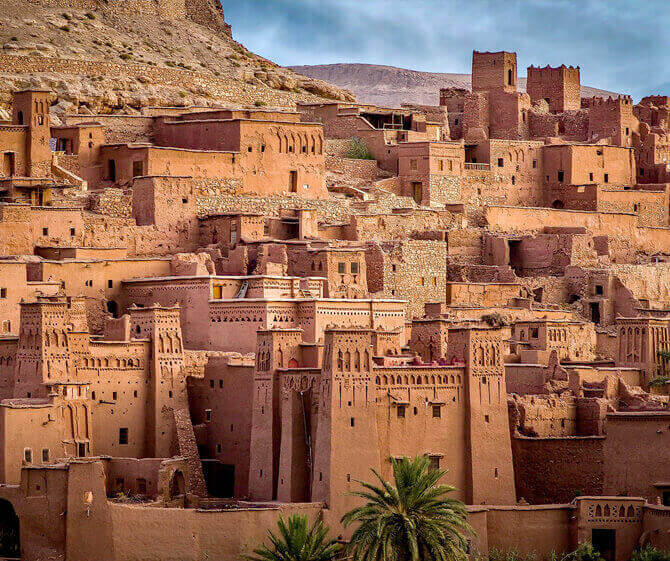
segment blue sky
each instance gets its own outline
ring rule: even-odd
[[[670,93],[670,0],[404,0],[223,0],[224,14],[233,31],[234,38],[251,50],[282,65],[345,63],[373,63],[434,72],[469,73],[472,49],[483,51],[506,50],[517,51],[520,76],[528,65],[580,65],[582,83],[639,97],[649,94]]]

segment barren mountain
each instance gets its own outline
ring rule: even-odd
[[[54,110],[132,113],[143,107],[153,105],[190,105],[245,104],[291,106],[297,100],[352,99],[351,94],[319,80],[296,74],[248,51],[244,46],[234,41],[217,0],[0,0],[0,107],[8,103],[10,90],[29,87],[56,91]]]
[[[439,73],[424,72],[387,66],[364,64],[331,64],[329,65],[297,66],[288,67],[294,71],[303,75],[324,80],[330,83],[352,91],[359,102],[390,106],[398,106],[403,102],[434,105],[439,103],[439,88],[453,87],[470,89],[471,74]],[[619,95],[614,93],[582,85],[582,97],[591,97],[595,95]],[[526,78],[519,78],[517,88],[525,92]]]

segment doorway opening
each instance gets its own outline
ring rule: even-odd
[[[19,520],[12,504],[8,501],[4,499],[0,499],[0,557],[7,558],[20,558],[20,533]]]
[[[605,561],[615,561],[616,530],[610,529],[592,529],[592,543],[595,549],[600,552]]]

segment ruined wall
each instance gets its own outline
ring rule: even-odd
[[[386,298],[403,299],[408,301],[407,312],[408,317],[423,316],[423,307],[426,302],[441,302],[445,300],[446,274],[446,243],[438,241],[405,240],[394,242],[384,242],[369,244],[366,253],[366,261],[368,273],[368,290],[380,297]]]

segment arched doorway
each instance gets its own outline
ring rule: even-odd
[[[15,558],[20,558],[20,540],[19,519],[12,504],[8,501],[4,499],[0,499],[0,557]]]
[[[173,500],[185,494],[185,480],[183,472],[179,470],[175,470],[172,475],[170,480],[169,489],[169,500]]]

